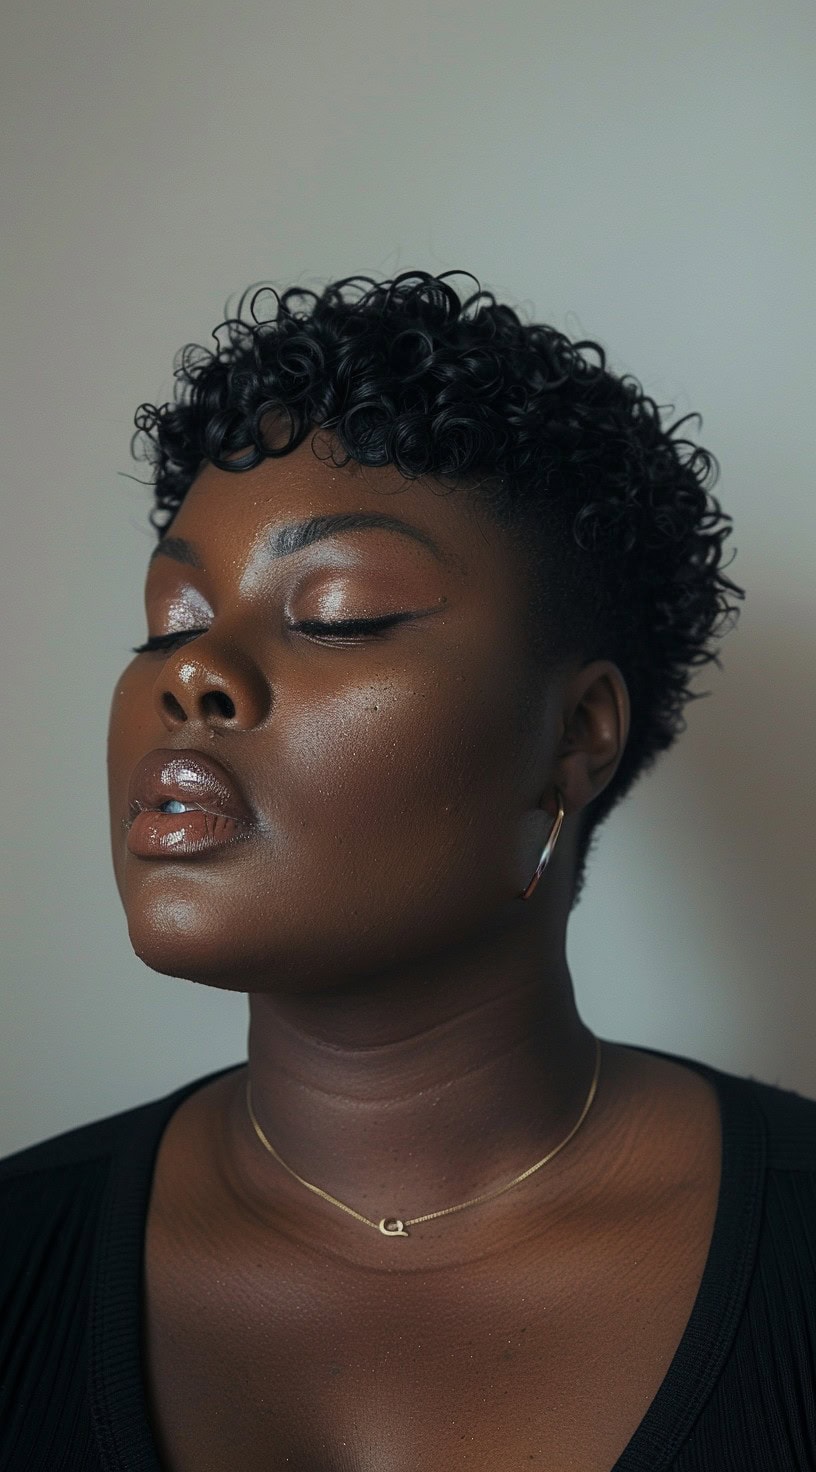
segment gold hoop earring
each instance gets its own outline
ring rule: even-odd
[[[552,857],[564,817],[564,808],[560,792],[556,788],[556,794],[558,798],[559,809],[536,869],[528,885],[518,897],[525,900],[530,898],[543,872]]]

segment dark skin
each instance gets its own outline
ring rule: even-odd
[[[612,662],[571,660],[537,684],[523,636],[524,554],[466,495],[351,463],[343,469],[315,457],[308,440],[293,453],[236,475],[204,465],[174,519],[171,533],[197,548],[198,567],[161,554],[152,561],[145,590],[149,633],[202,630],[169,652],[137,655],[116,686],[109,729],[109,783],[114,867],[134,949],[155,971],[249,994],[249,1064],[193,1094],[169,1121],[156,1162],[146,1238],[146,1386],[155,1438],[167,1472],[364,1469],[540,1467],[552,1472],[609,1472],[659,1387],[690,1315],[710,1241],[719,1182],[719,1113],[713,1090],[689,1069],[604,1041],[598,1094],[576,1137],[534,1176],[492,1201],[412,1228],[409,1240],[389,1239],[304,1189],[259,1144],[245,1109],[247,1075],[258,1120],[277,1151],[299,1174],[368,1217],[420,1215],[462,1202],[512,1179],[560,1144],[580,1115],[594,1071],[595,1038],[579,1016],[565,952],[579,815],[612,779],[627,740],[630,712],[625,680]],[[203,859],[146,861],[125,849],[128,777],[137,760],[154,747],[194,747],[226,763],[263,819],[251,840]],[[318,513],[386,511],[434,539],[440,552],[386,529],[348,531],[276,560],[267,555],[270,532]],[[377,617],[411,611],[381,639],[331,640],[293,629],[297,620]],[[521,900],[557,813],[557,789],[566,814],[553,858],[529,902]]]

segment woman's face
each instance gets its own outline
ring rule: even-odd
[[[522,640],[524,585],[519,553],[487,516],[468,505],[462,492],[404,480],[394,468],[373,469],[318,460],[308,438],[294,453],[235,474],[206,465],[194,481],[147,572],[147,633],[183,636],[174,644],[135,656],[116,685],[110,714],[108,760],[112,847],[116,878],[136,954],[157,971],[237,990],[315,991],[413,963],[450,945],[468,945],[519,920],[518,896],[536,863],[548,825],[538,808],[557,737],[557,704],[542,692],[535,722],[521,721],[530,673]],[[136,809],[166,801],[160,793],[129,802],[133,770],[157,748],[156,771],[177,775],[196,753],[221,764],[246,801],[253,822],[238,827],[215,817],[141,818],[139,829],[174,828],[180,848],[146,853],[128,832]],[[351,528],[299,545],[281,530],[314,518],[361,514],[396,518],[419,533],[415,537],[384,527]],[[382,633],[340,638],[305,622],[377,619],[406,615]],[[196,823],[220,825],[231,841],[188,854]]]

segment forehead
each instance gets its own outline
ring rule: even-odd
[[[274,543],[276,534],[310,518],[338,515],[384,516],[404,525],[407,532],[375,528],[379,548],[388,545],[403,559],[433,557],[441,568],[461,579],[518,578],[518,550],[466,485],[456,486],[427,477],[408,479],[395,466],[369,467],[352,460],[338,467],[330,457],[330,441],[318,438],[316,455],[309,437],[293,451],[279,458],[267,458],[250,470],[233,472],[205,463],[188,490],[167,534],[192,540],[205,552],[214,551],[245,564]]]

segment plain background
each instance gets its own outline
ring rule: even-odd
[[[734,519],[732,576],[748,590],[739,623],[695,685],[712,693],[687,708],[688,730],[604,825],[568,939],[581,1014],[600,1035],[686,1054],[816,1096],[814,957],[814,390],[816,9],[805,0],[513,0],[487,7],[446,0],[265,3],[261,0],[30,1],[5,8],[3,31],[3,512],[2,1097],[2,1153],[160,1094],[246,1057],[246,999],[154,974],[134,957],[110,870],[104,740],[113,683],[143,635],[142,580],[150,546],[149,492],[125,476],[146,474],[128,454],[135,406],[168,398],[175,350],[208,334],[250,281],[313,286],[357,272],[383,278],[408,269],[465,270],[525,315],[603,344],[616,371],[633,373],[659,402],[704,418],[684,429],[717,455],[723,472],[714,492]]]

